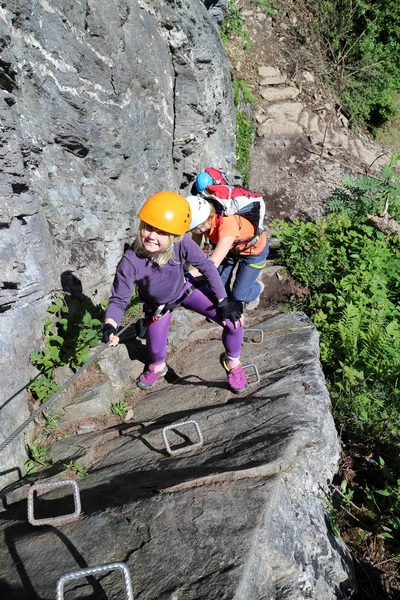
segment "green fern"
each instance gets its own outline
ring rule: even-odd
[[[356,306],[350,302],[344,308],[341,318],[337,324],[337,330],[339,334],[342,350],[345,356],[347,356],[350,362],[354,363],[358,352],[358,342],[361,332],[361,311],[359,306]]]
[[[370,375],[384,377],[389,381],[397,379],[400,369],[400,330],[398,321],[394,320],[389,321],[383,313],[382,315],[377,315],[373,321],[369,321],[367,330],[362,333],[362,346],[360,352],[360,358],[364,363]]]
[[[337,188],[333,190],[332,195],[327,205],[329,212],[342,213],[355,219],[359,222],[365,220],[368,214],[381,214],[385,212],[389,212],[396,219],[400,217],[400,177],[395,173],[394,168],[399,160],[400,156],[397,152],[391,158],[389,164],[383,167],[379,177],[365,176],[357,179],[353,179],[348,176],[343,177],[342,182],[342,188]]]

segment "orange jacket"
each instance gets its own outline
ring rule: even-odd
[[[213,216],[211,229],[203,234],[216,246],[219,240],[225,237],[235,237],[235,241],[230,251],[235,254],[246,255],[257,255],[264,249],[267,242],[266,231],[259,236],[254,236],[255,230],[254,226],[250,221],[239,215],[222,216],[217,214]]]

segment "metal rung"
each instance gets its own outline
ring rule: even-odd
[[[92,575],[100,574],[118,569],[122,571],[124,582],[125,594],[126,600],[134,600],[133,591],[131,580],[130,573],[125,563],[119,562],[111,563],[96,567],[82,569],[64,574],[57,582],[57,591],[56,600],[63,600],[64,596],[64,584],[69,581]]]
[[[61,524],[75,520],[79,518],[81,511],[81,504],[78,483],[74,480],[64,480],[62,481],[56,481],[44,483],[37,483],[32,485],[28,493],[28,520],[30,524],[34,526],[52,524]],[[64,486],[66,485],[71,485],[73,490],[73,494],[75,510],[71,513],[57,517],[39,519],[35,519],[34,514],[34,495],[35,491],[45,489],[49,490],[58,487]]]
[[[246,329],[244,332],[244,336],[251,332],[259,333],[260,335],[260,341],[252,341],[252,343],[257,344],[262,344],[264,340],[264,331],[260,329]]]
[[[199,426],[197,422],[193,420],[182,422],[174,424],[164,427],[162,434],[166,450],[171,455],[177,455],[182,454],[191,450],[202,446],[204,440]],[[167,437],[167,431],[172,429],[176,429],[188,425],[193,425],[198,435],[199,441],[188,446],[174,450],[170,446]]]
[[[244,370],[250,367],[251,367],[255,370],[254,371],[256,377],[256,381],[253,381],[249,383],[252,384],[256,384],[260,382],[261,381],[258,369],[256,365],[254,364],[247,364],[249,365],[244,365],[243,368]]]

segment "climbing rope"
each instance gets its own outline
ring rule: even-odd
[[[104,343],[87,362],[72,376],[44,403],[33,412],[13,433],[0,444],[0,452],[10,444],[29,424],[51,406],[54,401],[77,377],[110,345]],[[117,335],[119,336],[134,323],[138,320],[139,316],[131,321],[120,330],[118,331]]]

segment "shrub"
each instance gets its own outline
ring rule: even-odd
[[[299,220],[291,224],[280,221],[273,224],[281,242],[280,254],[283,262],[295,278],[310,288],[311,296],[302,306],[321,332],[321,356],[336,412],[349,428],[371,439],[400,439],[400,392],[398,385],[400,374],[400,250],[392,239],[365,222],[366,213],[345,201],[346,208],[314,223],[305,223]],[[363,178],[353,182],[345,180],[350,196],[355,190],[362,208],[380,208],[389,195],[393,206],[398,201],[385,178],[371,182]]]
[[[47,400],[57,391],[58,387],[53,381],[54,371],[56,367],[67,364],[75,371],[89,360],[89,350],[99,344],[99,340],[101,321],[89,311],[86,303],[74,301],[69,308],[63,299],[56,296],[47,310],[52,317],[47,316],[44,323],[43,346],[42,350],[35,350],[30,355],[30,362],[40,370],[40,375],[32,380],[28,388],[37,398],[43,402]]]
[[[251,44],[247,28],[246,21],[242,15],[243,8],[234,0],[228,0],[227,9],[224,16],[224,20],[221,29],[221,38],[224,43],[236,36],[239,40],[243,49],[246,50],[250,49]]]
[[[309,4],[315,18],[313,26],[322,41],[326,55],[332,67],[333,83],[351,119],[351,123],[356,126],[368,125],[372,129],[381,125],[396,114],[396,94],[400,88],[400,5],[398,0],[378,0],[374,2],[370,0],[317,0]]]
[[[250,155],[255,131],[256,127],[254,123],[248,119],[238,110],[236,113],[236,166],[242,177],[244,183],[246,183],[248,179],[250,168]]]

